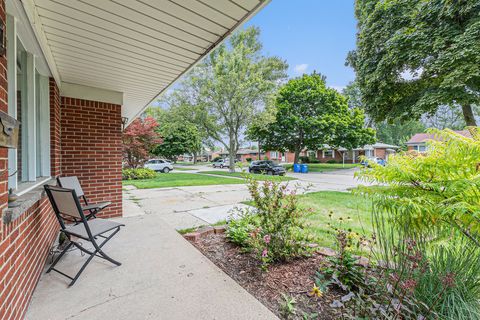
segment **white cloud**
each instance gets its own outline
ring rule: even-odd
[[[307,64],[298,64],[300,65],[295,65],[294,69],[295,73],[300,74],[304,74],[307,69],[309,65]]]

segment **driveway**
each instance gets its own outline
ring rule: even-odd
[[[232,209],[236,207],[246,207],[242,203],[250,199],[246,185],[216,185],[212,186],[201,186],[149,189],[142,189],[128,188],[124,193],[124,215],[153,214],[159,214],[168,224],[177,229],[183,229],[211,224],[228,218]],[[289,173],[288,175],[299,179],[293,181],[285,182],[292,189],[296,187],[302,192],[329,191],[346,191],[360,184],[354,177],[354,170],[347,169],[334,171],[327,173],[315,173],[303,174]],[[132,206],[132,201],[142,209],[135,210],[135,205]],[[198,168],[203,171],[210,167]]]

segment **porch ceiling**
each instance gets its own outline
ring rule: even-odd
[[[231,32],[266,4],[269,0],[24,0],[24,6],[53,75],[61,83],[71,83],[116,91],[124,93],[123,115],[132,120],[160,93],[164,90],[218,44]]]

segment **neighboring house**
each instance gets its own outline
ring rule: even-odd
[[[43,188],[44,183],[53,184],[58,176],[77,176],[90,202],[112,201],[111,205],[100,214],[101,218],[122,217],[122,127],[126,126],[145,110],[148,104],[221,43],[228,36],[270,1],[256,0],[243,1],[235,0],[195,1],[149,1],[148,6],[144,1],[132,0],[119,2],[106,1],[0,0],[0,120],[0,172],[0,312],[0,319],[23,319],[34,289],[59,231],[59,225]],[[11,139],[9,128],[3,127],[15,120],[20,121],[18,144],[4,142]],[[9,188],[18,195],[18,207],[8,206],[7,200]],[[69,290],[60,285],[55,290]]]
[[[427,151],[428,147],[427,145],[427,141],[432,140],[436,140],[439,138],[434,135],[435,134],[423,133],[417,133],[411,137],[409,141],[406,142],[408,152],[409,151],[414,151],[422,153]],[[472,137],[469,131],[467,130],[461,130],[459,131],[453,131],[455,132],[466,137]]]
[[[303,150],[299,155],[303,157],[307,156],[311,159],[315,159],[322,163],[334,161],[339,163],[343,162],[348,163],[357,163],[361,161],[359,157],[364,156],[368,158],[374,158],[376,157],[388,160],[389,155],[394,154],[399,148],[398,146],[381,143],[376,143],[372,145],[366,145],[360,148],[356,148],[352,150],[348,150],[344,148],[332,148],[328,146],[320,150]],[[292,163],[294,162],[294,152],[289,152],[267,151],[267,157],[271,160],[275,160],[279,162]]]
[[[260,155],[258,150],[251,149],[245,148],[240,148],[237,152],[235,159],[242,162],[246,162],[250,159],[252,160],[261,159],[265,156],[265,152],[261,151]],[[218,153],[223,158],[227,158],[229,154],[228,152],[224,151]]]

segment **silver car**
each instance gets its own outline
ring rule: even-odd
[[[158,172],[168,173],[173,170],[173,165],[169,162],[167,160],[159,159],[150,159],[152,160],[148,160],[144,165],[144,169],[145,168],[151,169]]]

